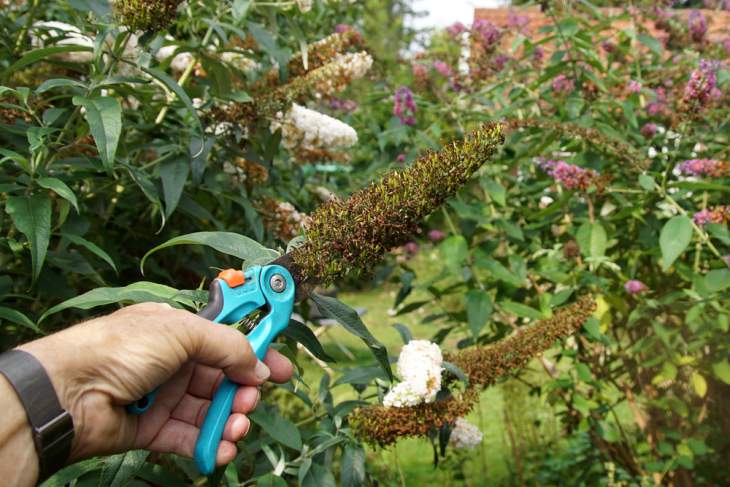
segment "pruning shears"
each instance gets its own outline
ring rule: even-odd
[[[254,352],[259,359],[263,359],[271,342],[288,326],[292,312],[298,284],[292,275],[300,275],[289,270],[293,265],[290,256],[286,254],[269,264],[253,266],[244,271],[232,269],[223,270],[210,284],[208,304],[197,314],[216,323],[227,324],[234,324],[258,310],[268,310],[247,336]],[[231,413],[234,397],[239,385],[224,377],[215,393],[200,431],[194,451],[194,459],[200,474],[211,475],[215,468],[216,453],[227,420]],[[157,392],[155,390],[136,402],[127,406],[127,411],[133,414],[141,414],[152,406]]]

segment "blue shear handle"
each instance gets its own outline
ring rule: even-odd
[[[287,270],[277,265],[271,265],[263,268],[261,273],[260,284],[264,295],[270,307],[270,312],[264,317],[247,337],[257,358],[262,361],[271,342],[288,325],[292,312],[295,292],[293,279]],[[228,380],[224,379],[215,394],[201,429],[195,447],[194,456],[199,472],[204,475],[211,475],[215,468],[217,450],[228,418],[231,412],[233,401],[238,385]],[[269,285],[270,279],[273,274],[278,274],[286,280],[286,286],[283,292],[275,293]]]

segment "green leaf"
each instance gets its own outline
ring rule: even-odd
[[[496,278],[516,287],[524,287],[525,281],[519,277],[516,273],[508,269],[501,263],[490,257],[480,257],[479,254],[475,260],[476,265],[487,270]]]
[[[92,51],[91,47],[87,47],[75,45],[68,45],[66,46],[56,46],[43,48],[28,52],[21,58],[4,71],[3,74],[6,79],[14,72],[36,62],[36,61],[45,60],[52,56],[59,54],[73,52]]]
[[[685,215],[679,215],[672,218],[666,222],[661,231],[659,240],[662,256],[662,269],[666,272],[675,261],[684,251],[690,243],[692,235],[692,224],[690,219]]]
[[[488,194],[495,202],[501,206],[506,206],[506,191],[504,187],[498,182],[490,178],[483,178],[481,181],[483,187]]]
[[[301,487],[336,487],[335,479],[330,471],[318,463],[312,463],[310,468],[301,485]]]
[[[295,424],[284,418],[272,408],[258,408],[253,413],[249,413],[248,416],[252,421],[258,425],[270,436],[276,441],[290,448],[297,450],[301,450],[302,446],[302,440],[299,430]]]
[[[251,6],[251,0],[234,0],[232,3],[232,9],[231,7],[233,17],[236,22],[239,22],[245,18]]]
[[[504,310],[508,312],[517,316],[537,320],[544,319],[545,317],[541,312],[533,308],[523,304],[507,300],[499,303],[499,306]]]
[[[142,70],[151,76],[157,79],[173,92],[177,95],[191,114],[198,129],[201,134],[203,133],[202,125],[197,113],[190,98],[182,87],[172,78],[164,72],[155,68],[150,68],[139,66]]]
[[[344,448],[341,461],[341,485],[344,487],[359,487],[365,484],[365,453],[363,448],[356,444],[347,444]]]
[[[279,476],[270,473],[258,478],[257,478],[255,483],[256,487],[288,487],[287,482]]]
[[[462,265],[468,254],[468,246],[464,237],[460,235],[453,235],[444,240],[440,245],[439,248],[442,258],[445,264],[450,271],[455,274],[460,274]]]
[[[443,368],[455,376],[460,380],[466,384],[469,384],[469,378],[460,367],[452,363],[447,361],[443,361],[442,364]]]
[[[368,346],[390,379],[392,380],[392,373],[388,357],[387,350],[384,345],[373,336],[362,321],[356,311],[340,301],[334,298],[317,294],[311,292],[310,297],[324,315],[339,322],[346,330],[362,339]]]
[[[177,158],[172,160],[166,161],[160,164],[159,170],[162,183],[165,206],[165,214],[167,219],[173,213],[178,204],[190,171],[190,165],[188,160],[184,158]]]
[[[177,289],[152,282],[140,281],[124,287],[109,287],[97,288],[63,302],[51,308],[40,317],[39,323],[49,316],[60,311],[70,308],[87,309],[114,303],[127,303],[158,302],[171,304],[182,303],[190,303],[189,299],[184,297]]]
[[[71,79],[59,78],[45,80],[35,91],[38,95],[57,87],[73,87],[77,88],[86,89],[86,85],[76,80]]]
[[[99,484],[109,487],[119,487],[126,486],[140,469],[151,452],[144,450],[134,450],[125,453],[111,456],[105,459],[104,466]]]
[[[86,111],[84,116],[89,126],[103,164],[109,171],[113,166],[122,128],[122,108],[117,98],[100,96],[89,98],[75,96],[72,100],[74,105],[83,106]]]
[[[395,323],[393,326],[398,332],[404,344],[409,343],[413,338],[411,333],[407,326],[400,323]]]
[[[638,40],[647,47],[655,54],[660,56],[662,53],[662,45],[660,41],[653,37],[649,35],[645,34],[639,34],[637,37]]]
[[[715,376],[725,383],[730,385],[730,364],[726,359],[725,361],[716,363],[712,366]]]
[[[311,329],[301,322],[294,320],[290,320],[289,324],[281,334],[296,341],[301,344],[318,359],[327,362],[335,362],[335,360],[326,353],[318,339]]]
[[[701,397],[705,396],[707,392],[707,383],[705,379],[698,371],[694,371],[691,375],[690,379],[694,389],[697,395]]]
[[[27,237],[30,246],[32,262],[33,284],[37,280],[44,263],[50,238],[51,218],[51,201],[47,195],[35,195],[31,196],[9,196],[6,205],[6,211],[10,216],[16,228]]]
[[[654,191],[656,185],[655,181],[653,177],[647,174],[641,174],[638,178],[639,185],[644,189],[648,191]]]
[[[717,269],[709,271],[704,278],[705,285],[710,292],[717,292],[722,291],[730,287],[730,269],[724,268],[726,269]]]
[[[88,473],[102,468],[103,462],[103,458],[92,458],[68,466],[55,473],[54,475],[41,484],[41,487],[65,487],[75,480]]]
[[[36,333],[43,334],[42,330],[31,320],[25,315],[19,311],[11,308],[5,307],[0,307],[0,319],[2,319],[13,323],[30,329],[36,332]]]
[[[466,311],[468,324],[473,336],[476,338],[482,329],[486,324],[493,311],[492,298],[484,291],[474,289],[470,291],[466,294]]]
[[[252,262],[267,262],[275,259],[279,256],[277,252],[267,248],[255,241],[245,236],[236,233],[228,232],[196,232],[173,238],[164,243],[153,248],[144,255],[139,267],[143,270],[146,259],[152,254],[162,249],[178,245],[204,245],[212,248],[222,253],[233,256],[245,261]]]
[[[85,248],[103,260],[110,265],[115,272],[118,270],[113,260],[109,254],[95,244],[78,235],[67,233],[62,233],[62,236],[70,241],[75,244],[81,246]]]
[[[577,233],[576,238],[583,254],[588,257],[596,258],[604,256],[607,244],[607,235],[604,228],[598,223],[585,222],[579,229]]]
[[[50,177],[38,178],[38,184],[44,188],[53,191],[57,194],[71,203],[76,210],[77,213],[80,213],[76,196],[73,192],[64,182],[59,179]]]

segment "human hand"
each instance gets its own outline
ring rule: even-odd
[[[271,349],[262,362],[258,361],[246,337],[235,329],[210,322],[189,312],[155,302],[130,306],[103,317],[94,319],[19,347],[34,355],[46,368],[62,405],[73,417],[75,432],[70,461],[77,461],[87,457],[139,448],[162,452],[170,452],[192,457],[195,443],[212,397],[224,375],[241,385],[235,397],[231,415],[226,424],[216,459],[218,466],[234,460],[237,451],[235,443],[247,433],[250,424],[246,414],[254,409],[259,399],[258,386],[268,379],[280,383],[291,379],[293,367],[287,358]],[[140,416],[126,414],[125,406],[162,385],[152,407]]]

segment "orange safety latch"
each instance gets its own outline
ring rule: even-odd
[[[223,280],[227,283],[230,288],[234,288],[244,284],[245,280],[244,272],[242,270],[230,269],[225,269],[219,273],[217,277]]]

